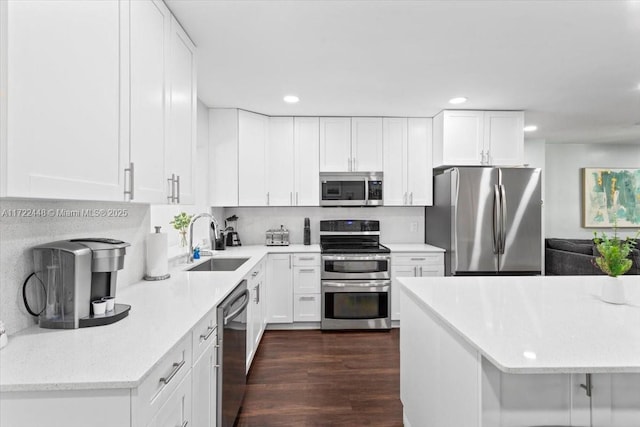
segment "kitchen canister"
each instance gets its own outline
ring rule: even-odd
[[[150,233],[147,238],[146,253],[146,273],[144,277],[145,280],[163,280],[169,278],[170,274],[168,272],[168,241],[166,233],[161,233],[161,226],[155,226],[155,233]]]

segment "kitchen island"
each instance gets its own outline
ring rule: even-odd
[[[476,277],[402,278],[401,307],[403,318],[401,333],[401,397],[404,407],[404,426],[484,426],[536,426],[551,425],[574,426],[640,426],[640,280],[632,276],[621,277],[626,289],[627,305],[606,304],[599,297],[602,283],[610,278],[603,276],[553,276],[549,277]]]

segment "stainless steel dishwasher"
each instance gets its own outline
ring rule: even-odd
[[[218,353],[219,369],[217,379],[217,427],[232,427],[238,414],[244,396],[246,384],[246,359],[247,307],[250,296],[245,279],[223,301],[217,308],[217,314],[219,354]]]

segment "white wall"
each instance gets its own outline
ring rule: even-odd
[[[0,297],[0,317],[5,324],[9,335],[35,324],[34,318],[27,313],[22,300],[22,285],[24,280],[34,270],[31,247],[58,240],[87,237],[104,237],[122,240],[131,244],[126,253],[123,270],[118,273],[118,290],[142,279],[144,272],[145,239],[149,226],[149,206],[145,204],[80,201],[60,201],[29,199],[0,199]],[[127,212],[127,217],[70,217],[52,214],[51,215],[26,217],[21,215],[13,216],[9,213],[18,210],[65,210],[70,211],[82,209],[123,209]]]
[[[291,244],[303,244],[303,234],[304,218],[309,216],[311,229],[311,243],[319,243],[319,221],[325,219],[374,219],[380,221],[381,232],[380,239],[381,243],[424,243],[424,207],[362,207],[348,208],[294,207],[258,207],[254,208],[224,208],[225,218],[235,214],[239,217],[238,230],[243,245],[259,244],[263,246],[265,239],[265,231],[274,228],[278,228],[282,225],[289,230]],[[415,231],[411,231],[412,224],[416,227]]]
[[[582,228],[582,192],[581,167],[640,168],[640,143],[634,144],[546,144],[546,196],[545,200],[546,210],[546,237],[583,238],[592,238],[595,228]],[[633,235],[633,231],[626,230],[621,233],[622,236]]]

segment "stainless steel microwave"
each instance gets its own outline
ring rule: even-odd
[[[320,172],[320,206],[379,206],[383,205],[383,172]]]

